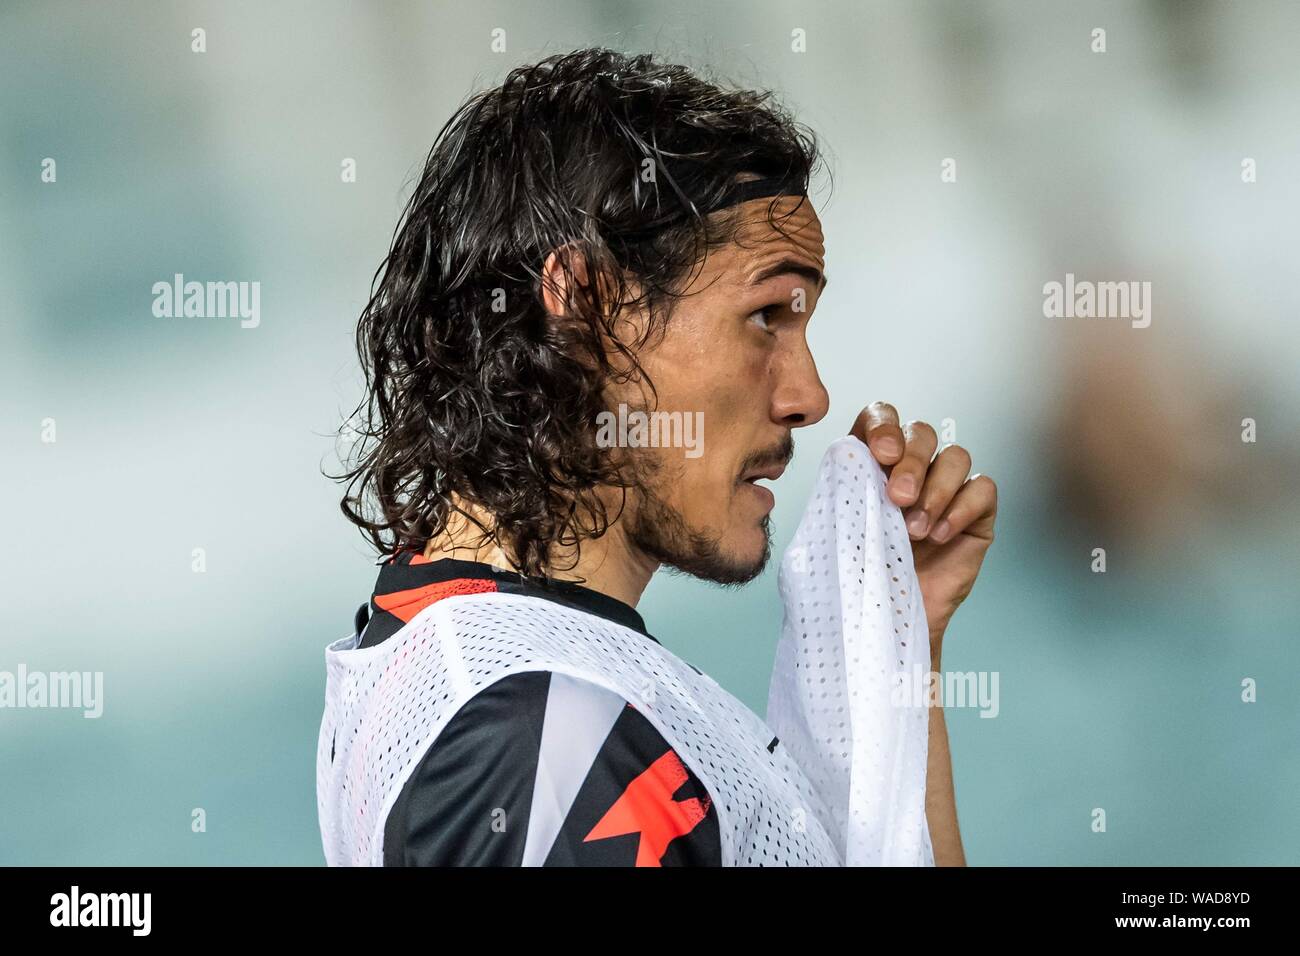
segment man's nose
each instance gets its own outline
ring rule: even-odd
[[[824,418],[829,409],[829,395],[821,381],[811,354],[805,343],[802,348],[785,363],[780,371],[780,379],[773,395],[772,419],[790,429],[814,424]]]

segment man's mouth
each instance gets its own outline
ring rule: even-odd
[[[740,484],[752,489],[760,502],[764,507],[764,511],[769,511],[775,505],[775,497],[771,489],[757,483],[763,480],[776,480],[782,475],[785,469],[784,463],[750,470],[743,475]]]

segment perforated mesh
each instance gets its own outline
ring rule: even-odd
[[[925,812],[929,709],[895,693],[900,683],[914,687],[913,670],[930,671],[928,628],[913,566],[910,543],[900,509],[886,498],[886,477],[864,443],[848,435],[828,448],[821,464],[815,490],[781,565],[779,580],[785,613],[769,697],[767,722],[783,740],[830,810],[828,829],[847,865],[934,865]]]
[[[431,604],[382,645],[358,650],[355,634],[328,646],[326,703],[318,746],[318,807],[326,860],[332,865],[382,865],[384,820],[409,775],[446,723],[476,692],[513,673],[547,670],[589,681],[628,699],[682,756],[712,795],[718,811],[723,865],[933,864],[924,816],[926,713],[891,707],[887,691],[895,662],[929,664],[927,631],[899,511],[882,497],[883,476],[863,445],[854,439],[833,444],[822,464],[817,489],[780,571],[786,612],[765,722],[719,685],[646,636],[619,624],[539,598],[504,594],[459,595]]]
[[[767,751],[773,735],[760,718],[717,684],[644,635],[587,613],[529,596],[489,594],[451,598],[432,605],[386,642],[370,649],[353,650],[354,636],[327,648],[328,690],[318,758],[318,796],[323,841],[330,864],[382,864],[383,823],[405,780],[447,721],[475,692],[515,672],[548,670],[588,680],[623,696],[645,715],[690,766],[713,797],[718,810],[724,865],[834,865],[841,862],[822,824],[827,812],[783,747]]]

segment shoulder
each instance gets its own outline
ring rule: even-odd
[[[694,773],[648,719],[627,699],[590,681],[550,671],[531,671],[508,676],[483,688],[462,706],[427,750],[402,789],[385,823],[384,856],[385,865],[717,865],[720,861],[718,815],[712,799]]]

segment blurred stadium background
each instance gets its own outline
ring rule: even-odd
[[[1300,209],[1300,7],[1288,2],[681,2],[415,3],[9,3],[0,7],[0,367],[5,509],[3,669],[104,671],[105,715],[88,721],[77,711],[0,710],[0,864],[320,864],[313,772],[326,642],[345,634],[373,584],[375,558],[339,513],[334,430],[360,394],[351,334],[402,207],[437,131],[462,100],[520,63],[591,44],[656,52],[739,83],[774,88],[828,146],[835,189],[818,195],[834,280],[809,333],[833,404],[829,418],[796,436],[800,454],[777,489],[776,546],[792,535],[821,451],[869,400],[889,399],[909,418],[954,419],[957,438],[1001,487],[1000,533],[977,589],[947,635],[944,669],[1000,672],[1000,715],[949,711],[960,819],[971,864],[1294,864],[1300,861],[1300,726],[1296,478],[1300,405],[1296,211]],[[772,571],[740,593],[661,576],[640,607],[658,637],[762,713],[781,616]],[[261,326],[242,330],[235,319],[155,319],[150,287],[180,272],[188,278],[261,282]],[[1153,324],[1043,317],[1042,285],[1065,277],[1152,282]],[[40,182],[43,158],[57,159],[57,184]],[[1258,703],[1241,703],[1242,679],[1258,681]],[[207,53],[190,52],[192,28],[207,30]],[[940,162],[957,160],[958,182],[940,182]],[[357,160],[357,183],[339,181],[345,157]],[[1242,443],[1242,419],[1257,420],[1258,442]],[[1090,571],[1095,547],[1107,549],[1107,573]],[[1107,833],[1091,832],[1094,807],[1107,810]],[[1242,183],[1241,161],[1255,159],[1259,181]],[[206,810],[207,832],[190,832],[193,808]],[[1091,51],[1092,29],[1106,29],[1107,52]],[[191,550],[202,547],[208,571],[192,573]],[[807,52],[791,51],[793,29],[806,30]],[[491,52],[493,29],[505,30],[506,52]],[[58,442],[39,438],[52,417]]]

